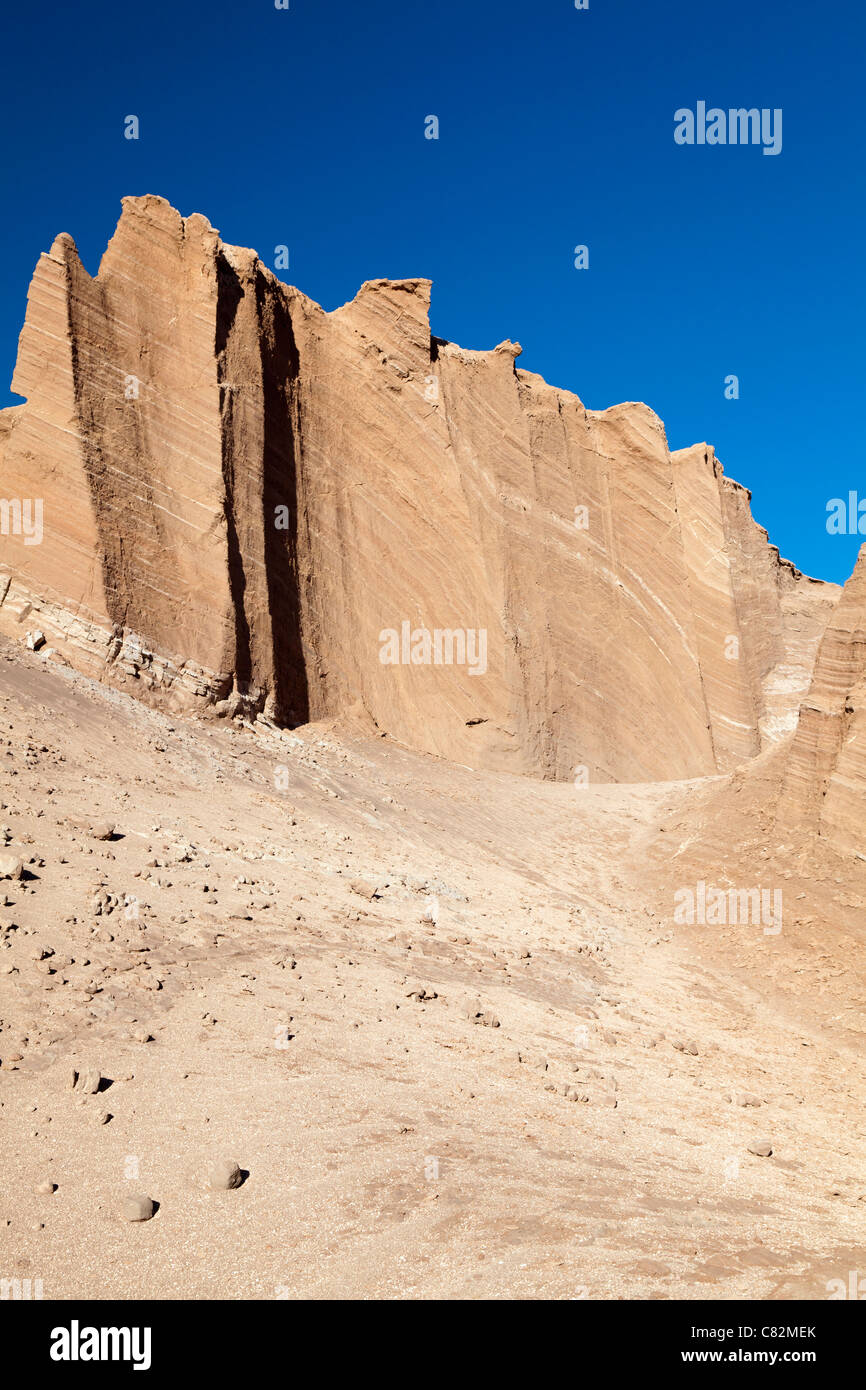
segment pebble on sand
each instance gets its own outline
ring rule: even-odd
[[[764,1103],[762,1099],[753,1093],[744,1091],[732,1091],[728,1098],[730,1103],[738,1107],[751,1108],[755,1108],[759,1107]]]
[[[120,1213],[123,1220],[131,1222],[147,1221],[154,1216],[154,1202],[149,1196],[142,1194],[133,1194],[124,1198],[121,1204]]]
[[[215,1162],[211,1167],[208,1173],[207,1180],[209,1187],[214,1190],[230,1190],[239,1187],[244,1179],[240,1168],[234,1160],[222,1159]]]
[[[463,1017],[474,1023],[489,1027],[500,1028],[500,1021],[492,1012],[486,1011],[480,1001],[469,999],[461,1005],[460,1011]]]
[[[21,879],[23,872],[23,863],[21,859],[16,856],[4,854],[0,856],[0,879]]]
[[[75,1070],[70,1072],[70,1085],[73,1090],[82,1094],[95,1094],[99,1091],[102,1079],[101,1072],[97,1068],[87,1067],[79,1071]]]

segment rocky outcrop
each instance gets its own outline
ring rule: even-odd
[[[161,198],[129,198],[95,279],[86,274],[70,237],[60,236],[34,273],[13,386],[28,402],[0,413],[0,490],[5,498],[44,500],[44,537],[38,546],[15,534],[0,535],[0,629],[18,634],[37,625],[53,649],[89,673],[183,706],[249,707],[288,725],[359,710],[407,746],[476,766],[577,781],[690,777],[730,767],[791,728],[837,588],[807,579],[781,558],[749,515],[749,494],[727,478],[707,445],[670,454],[661,421],[645,405],[625,404],[598,413],[518,366],[519,344],[476,353],[430,336],[428,280],[368,281],[352,302],[330,314],[273,275],[252,251],[225,245],[203,216],[182,217]]]
[[[717,764],[723,770],[757,754],[795,729],[800,700],[809,688],[818,642],[840,593],[838,586],[804,576],[771,545],[766,531],[754,522],[750,508],[751,493],[725,475],[711,447],[703,444],[672,454],[701,669]]]
[[[810,690],[800,709],[797,730],[788,753],[780,811],[782,823],[803,825],[843,849],[864,852],[864,800],[866,796],[866,547],[862,548],[853,574],[844,587],[820,645]]]

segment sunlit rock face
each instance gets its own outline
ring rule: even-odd
[[[79,669],[170,707],[246,709],[287,725],[353,714],[407,746],[476,767],[558,779],[624,781],[685,778],[728,769],[792,730],[838,588],[805,577],[783,560],[751,517],[748,492],[727,478],[708,445],[670,453],[662,423],[646,405],[629,403],[598,412],[518,366],[519,344],[472,352],[430,335],[428,280],[368,281],[352,302],[330,313],[276,278],[252,251],[226,245],[202,215],[184,218],[159,197],[128,198],[95,279],[83,268],[71,237],[59,236],[34,273],[13,385],[27,403],[0,413],[0,493],[7,499],[42,499],[43,536],[32,544],[10,524],[0,536],[0,630],[23,637],[37,627],[53,650]]]
[[[781,807],[783,819],[807,825],[840,847],[851,849],[866,857],[866,691],[866,547],[862,548],[851,578],[847,582],[830,619],[819,648],[811,686],[799,712],[799,720],[789,753]]]

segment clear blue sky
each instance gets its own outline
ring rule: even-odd
[[[74,235],[86,266],[94,272],[126,194],[161,193],[184,213],[204,212],[227,240],[254,247],[272,264],[276,244],[290,246],[288,279],[330,309],[352,297],[362,280],[379,276],[433,278],[433,332],[469,347],[490,347],[508,336],[523,343],[521,365],[575,391],[593,409],[630,399],[647,401],[664,419],[672,448],[708,439],[731,475],[753,489],[753,512],[786,556],[812,574],[844,581],[864,537],[829,536],[825,527],[827,499],[866,489],[861,423],[865,351],[863,0],[727,0],[595,0],[582,12],[569,0],[328,0],[292,0],[287,12],[264,0],[132,4],[83,1],[77,5],[7,7],[0,109],[7,205],[0,227],[0,405],[17,401],[7,390],[35,259],[60,230]],[[673,142],[674,111],[703,101],[719,107],[783,108],[783,149],[775,158],[754,147],[679,147]],[[573,246],[589,245],[590,270],[574,270]],[[123,139],[123,119],[139,115],[141,140]],[[440,140],[424,139],[424,117],[439,116]],[[740,400],[725,400],[724,379],[739,376]]]

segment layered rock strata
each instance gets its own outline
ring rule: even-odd
[[[796,732],[788,752],[780,816],[784,823],[800,824],[826,837],[840,848],[854,850],[866,859],[866,679],[866,546],[862,547],[853,574],[844,587],[821,642],[808,695],[801,705]]]
[[[428,280],[368,281],[352,302],[330,313],[276,278],[252,251],[224,244],[203,216],[183,217],[159,197],[124,198],[120,222],[93,279],[65,234],[40,258],[31,287],[12,388],[27,401],[0,413],[0,492],[6,501],[41,500],[44,517],[41,544],[6,526],[0,538],[0,630],[21,635],[37,627],[58,654],[90,674],[184,707],[249,708],[287,725],[358,711],[405,745],[474,766],[577,781],[687,778],[729,768],[793,727],[837,588],[807,578],[782,559],[750,515],[748,492],[729,480],[708,445],[670,453],[662,423],[645,405],[629,403],[598,412],[518,366],[518,344],[472,352],[430,335]]]

